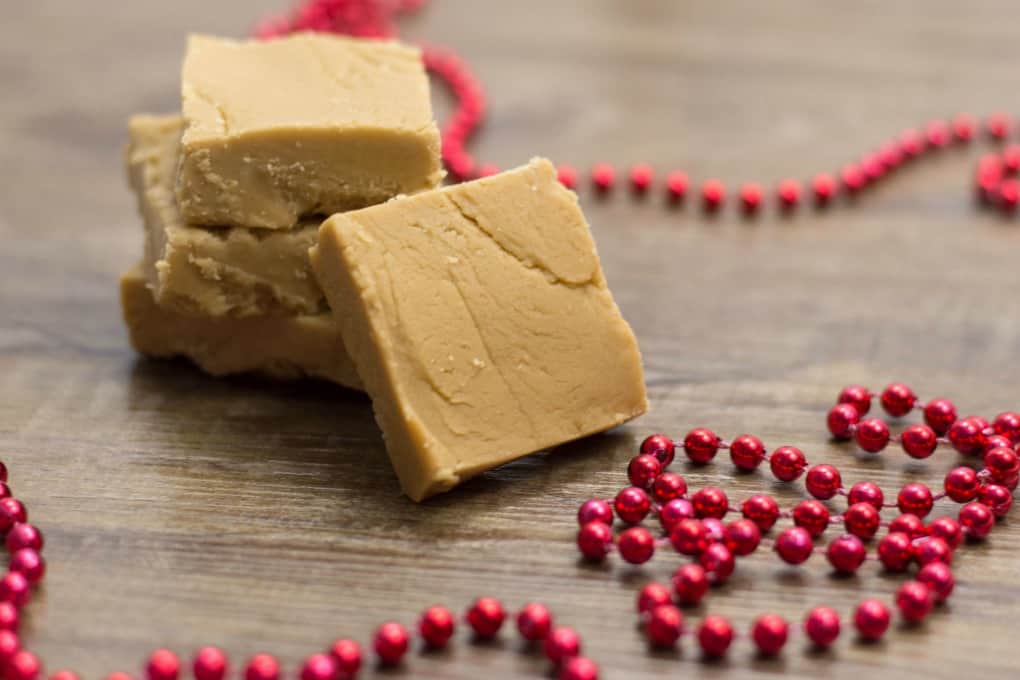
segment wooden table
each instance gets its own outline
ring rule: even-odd
[[[837,463],[848,481],[873,478],[892,490],[910,478],[939,483],[956,456],[944,451],[925,463],[910,462],[898,451],[866,458],[825,439],[823,416],[841,385],[906,380],[924,397],[949,395],[964,412],[991,415],[1018,405],[1020,330],[1015,293],[1020,225],[973,209],[970,182],[974,154],[950,149],[832,211],[745,222],[730,214],[706,222],[694,206],[666,211],[659,198],[584,200],[616,297],[642,342],[653,409],[630,427],[509,466],[421,506],[401,497],[365,398],[330,386],[210,379],[182,362],[148,362],[131,353],[119,318],[115,279],[141,255],[141,227],[120,164],[129,113],[173,110],[185,32],[243,35],[276,1],[6,2],[0,33],[0,454],[12,470],[12,484],[46,534],[50,575],[27,614],[25,639],[53,668],[69,666],[94,679],[114,669],[137,670],[148,650],[163,644],[187,654],[202,643],[222,644],[236,660],[269,649],[294,669],[302,657],[342,634],[367,639],[373,625],[390,618],[412,623],[420,609],[439,601],[459,609],[479,593],[500,596],[513,608],[538,598],[579,631],[607,678],[674,676],[744,678],[762,671],[796,677],[1016,677],[1020,662],[1013,631],[1020,608],[1020,528],[1004,521],[987,542],[958,553],[956,596],[919,628],[894,628],[883,645],[859,645],[848,634],[831,653],[809,653],[801,636],[777,660],[756,659],[744,639],[723,664],[703,664],[688,640],[681,653],[648,653],[631,609],[638,584],[667,577],[679,559],[663,555],[642,569],[579,565],[573,544],[575,507],[586,497],[614,494],[640,437],[659,429],[679,435],[695,424],[801,446],[813,461]],[[505,167],[539,153],[583,168],[600,159],[687,168],[694,178],[767,181],[833,169],[908,126],[959,111],[1019,110],[1020,9],[1014,3],[740,3],[586,0],[497,3],[438,0],[404,30],[459,49],[489,87],[493,116],[475,149]],[[900,580],[868,568],[856,579],[833,579],[820,555],[802,568],[788,568],[764,553],[742,562],[731,582],[712,594],[707,610],[731,616],[743,631],[755,614],[774,610],[798,622],[810,605],[831,604],[845,613],[867,594],[889,598]],[[497,645],[456,644],[449,653],[412,656],[406,677],[472,678],[535,677],[545,666],[507,631]],[[678,465],[692,485],[724,485],[735,499],[764,490],[789,503],[799,494],[758,474],[734,477],[725,461],[701,469]]]

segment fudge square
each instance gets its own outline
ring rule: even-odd
[[[428,82],[419,50],[398,43],[305,33],[274,40],[243,42],[204,36],[190,36],[182,71],[182,110],[185,123],[176,186],[179,205],[185,221],[196,224],[287,229],[303,215],[332,213],[375,204],[397,195],[436,187],[444,175],[440,161],[440,137],[431,110]]]
[[[645,412],[647,404],[639,347],[608,289],[590,232],[574,193],[562,187],[549,160],[534,159],[528,165],[485,179],[393,200],[367,209],[332,216],[320,228],[318,245],[311,250],[312,266],[339,324],[344,343],[371,398],[393,464],[405,493],[416,501],[449,489],[467,478],[518,457],[613,427]]]
[[[326,302],[308,263],[308,250],[316,241],[321,219],[305,219],[289,230],[254,230],[239,228],[206,228],[185,223],[178,209],[174,189],[174,177],[183,122],[179,115],[135,115],[129,121],[129,139],[126,160],[129,182],[135,192],[146,229],[144,271],[156,302],[163,307],[187,314],[210,316],[253,316],[271,314],[311,314],[326,311]]]

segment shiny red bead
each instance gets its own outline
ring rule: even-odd
[[[899,493],[897,499],[897,505],[901,512],[913,514],[922,518],[926,516],[931,510],[933,506],[933,496],[931,491],[926,485],[918,483],[909,483],[904,486]]]
[[[860,166],[854,163],[850,163],[842,167],[840,173],[840,177],[844,190],[848,193],[853,194],[863,189],[866,184],[866,178]]]
[[[930,426],[919,424],[908,426],[901,434],[901,445],[905,452],[910,456],[917,459],[923,459],[932,455],[936,448],[937,444],[937,436],[934,430]]]
[[[180,662],[177,656],[171,651],[164,649],[157,649],[150,654],[146,663],[145,671],[147,680],[177,680],[180,673]]]
[[[757,618],[752,627],[751,636],[759,651],[764,655],[774,655],[780,652],[788,639],[788,624],[782,617],[772,614],[767,614]]]
[[[735,566],[735,560],[732,552],[722,543],[710,543],[698,557],[699,563],[703,568],[710,583],[718,585],[726,582],[733,573]]]
[[[851,535],[843,535],[830,542],[826,551],[826,556],[829,562],[835,570],[845,573],[855,573],[863,563],[866,556],[866,549],[863,543],[858,537]]]
[[[27,605],[31,598],[31,585],[24,575],[15,571],[8,571],[0,580],[0,602],[9,602],[19,609]]]
[[[725,536],[725,527],[722,521],[716,518],[703,518],[701,521],[706,530],[709,543],[718,542],[724,542]]]
[[[902,164],[904,159],[902,150],[898,144],[894,141],[888,141],[881,145],[877,153],[882,165],[889,171],[895,170]]]
[[[721,489],[714,487],[706,487],[696,492],[691,499],[696,516],[703,518],[707,517],[712,518],[723,518],[729,509],[728,499],[725,493]]]
[[[686,555],[698,555],[709,545],[708,533],[703,523],[696,519],[683,519],[675,525],[669,536],[670,541],[676,551]]]
[[[875,641],[881,638],[889,627],[891,618],[889,610],[884,603],[876,599],[866,599],[858,604],[854,614],[854,624],[861,638],[868,641]]]
[[[614,499],[614,506],[616,514],[622,521],[629,523],[637,523],[642,521],[648,514],[651,508],[651,502],[647,493],[641,488],[632,486],[621,490]]]
[[[19,523],[14,525],[8,532],[6,539],[6,546],[9,553],[13,553],[22,549],[31,549],[37,551],[41,551],[44,545],[44,539],[42,534],[34,525],[23,523]]]
[[[1020,458],[1013,449],[1005,447],[998,447],[987,450],[984,454],[983,459],[984,465],[994,480],[999,481],[1009,479],[1017,475],[1020,470]]]
[[[1012,179],[1008,179],[1002,181],[998,189],[997,202],[1001,211],[1008,214],[1015,212],[1020,203],[1020,181]]]
[[[900,586],[896,594],[895,603],[905,621],[913,623],[923,620],[931,611],[933,604],[932,594],[928,586],[918,581],[909,581]]]
[[[952,563],[952,549],[946,541],[937,537],[926,537],[917,541],[914,546],[914,558],[919,565],[923,566],[935,562],[942,562],[948,565]]]
[[[844,388],[838,395],[837,400],[837,404],[848,404],[854,407],[859,417],[862,417],[868,413],[870,409],[872,396],[869,390],[865,387],[857,385],[851,385]]]
[[[8,497],[0,499],[0,533],[6,533],[13,526],[19,523],[23,523],[27,521],[27,511],[24,505],[18,500],[14,498]]]
[[[592,521],[580,528],[577,537],[577,544],[580,551],[585,558],[598,561],[603,559],[608,553],[612,545],[613,535],[612,529],[606,524],[600,521]]]
[[[21,647],[19,638],[13,631],[7,630],[0,630],[0,667],[6,664]]]
[[[538,603],[529,603],[519,613],[516,620],[517,628],[522,638],[527,641],[533,642],[545,639],[549,634],[552,627],[552,615],[546,606]],[[668,601],[669,593],[665,586],[660,586],[665,593]]]
[[[228,670],[229,662],[224,652],[216,647],[208,646],[199,649],[193,660],[192,669],[195,680],[223,680]]]
[[[671,581],[677,600],[680,604],[690,606],[698,604],[703,598],[707,592],[709,584],[708,576],[704,568],[698,564],[686,564],[681,566],[674,572]]]
[[[829,646],[838,638],[840,630],[840,618],[836,611],[828,607],[816,607],[809,612],[804,622],[804,630],[808,637],[815,645],[823,648]]]
[[[553,629],[545,639],[543,649],[546,657],[554,664],[559,664],[580,654],[581,650],[581,639],[574,629],[564,626]]]
[[[705,655],[709,657],[719,657],[724,655],[731,645],[734,635],[733,628],[726,618],[716,615],[708,615],[703,618],[698,628],[697,635],[699,645]]]
[[[662,434],[652,434],[644,439],[640,446],[640,454],[656,456],[663,468],[665,468],[673,462],[675,455],[675,444],[672,439]]]
[[[652,493],[656,501],[662,504],[681,498],[687,491],[687,485],[685,480],[681,475],[670,472],[664,472],[655,479],[652,486]]]
[[[933,120],[926,126],[925,133],[927,144],[930,148],[939,149],[946,147],[951,141],[950,129],[946,122],[941,120]]]
[[[899,515],[890,522],[888,532],[900,532],[904,533],[910,537],[915,538],[927,535],[927,529],[921,519],[916,514],[905,513]]]
[[[775,524],[779,517],[780,511],[778,504],[772,497],[761,494],[756,494],[746,499],[741,506],[742,513],[744,517],[754,522],[762,532],[768,531]]]
[[[928,535],[942,539],[954,550],[962,543],[963,535],[962,528],[958,522],[952,518],[948,517],[941,517],[932,521],[928,527]]]
[[[1001,155],[1002,170],[1005,174],[1012,175],[1016,175],[1020,170],[1020,145],[1013,144],[1004,148]]]
[[[832,407],[827,415],[827,426],[831,434],[837,439],[848,439],[853,436],[854,428],[860,420],[860,415],[855,406],[848,403],[841,403]]]
[[[736,556],[745,556],[754,552],[760,543],[761,535],[757,524],[748,519],[738,519],[726,526],[724,535],[727,548]]]
[[[36,550],[29,548],[24,548],[13,553],[10,559],[8,567],[10,571],[21,573],[32,584],[40,582],[43,578],[45,574],[46,564],[42,557]]]
[[[299,676],[300,680],[333,680],[337,674],[337,668],[334,660],[330,655],[322,653],[315,653],[306,658],[300,670]]]
[[[951,426],[957,419],[957,411],[955,405],[949,400],[942,398],[938,398],[930,401],[924,406],[923,411],[925,422],[934,430],[937,435],[942,436],[946,434]]]
[[[654,179],[654,171],[650,165],[644,164],[635,164],[630,169],[629,177],[632,188],[635,193],[643,194],[648,190]]]
[[[684,199],[687,193],[689,186],[689,181],[687,175],[680,171],[672,171],[666,177],[666,186],[669,198],[673,201],[680,201]]]
[[[902,571],[906,569],[914,558],[914,544],[909,535],[900,531],[893,531],[884,535],[878,542],[878,558],[884,567],[890,571]]]
[[[882,420],[875,418],[863,420],[856,425],[855,438],[859,447],[865,451],[872,453],[876,453],[884,449],[887,445],[890,439],[890,432],[887,424]]]
[[[925,140],[919,131],[907,129],[902,133],[899,140],[900,147],[906,160],[918,157],[925,149]]]
[[[578,656],[568,660],[561,668],[558,676],[558,680],[598,680],[599,676],[598,666],[591,660],[585,657]]]
[[[741,435],[731,442],[729,451],[732,461],[737,468],[746,471],[750,471],[756,469],[764,459],[765,455],[765,447],[761,440],[751,435]]]
[[[615,170],[613,166],[607,163],[599,163],[592,167],[591,178],[596,190],[603,192],[609,191],[613,186],[615,182]]]
[[[42,673],[42,664],[35,654],[25,649],[21,649],[13,654],[6,664],[4,671],[4,676],[5,680],[38,680]]]
[[[620,534],[617,545],[621,558],[634,565],[646,563],[653,555],[655,550],[655,540],[650,531],[643,527],[631,527]]]
[[[849,491],[847,497],[847,501],[850,505],[861,502],[868,503],[880,510],[882,508],[884,500],[884,493],[878,485],[872,482],[865,481],[853,485]]]
[[[677,498],[666,502],[660,509],[659,514],[659,518],[663,531],[669,534],[677,523],[684,519],[689,519],[695,517],[693,506],[687,499]]]
[[[959,503],[964,503],[975,499],[980,491],[980,479],[975,471],[969,467],[962,466],[951,469],[944,479],[944,489],[947,496],[952,500]]]
[[[877,153],[868,153],[863,156],[858,164],[865,179],[865,183],[869,184],[882,178],[885,174],[886,168],[881,155]]]
[[[987,484],[981,488],[978,498],[979,502],[989,507],[995,517],[1002,517],[1007,514],[1013,503],[1013,499],[1012,492],[1007,488],[998,484]]]
[[[578,523],[582,526],[594,521],[601,522],[608,525],[612,525],[614,517],[612,507],[609,502],[601,499],[590,499],[582,504],[578,512]]]
[[[577,184],[577,170],[573,166],[567,165],[560,165],[557,169],[557,180],[565,187],[572,190],[576,188]]]
[[[951,594],[955,585],[955,579],[947,563],[936,561],[925,565],[918,571],[916,580],[928,587],[936,603],[945,601]]]
[[[649,612],[653,609],[661,605],[671,604],[672,600],[671,592],[665,585],[655,582],[650,582],[643,587],[639,592],[636,603],[637,611],[641,613]]]
[[[1013,412],[1004,412],[997,415],[992,424],[995,433],[1006,437],[1015,443],[1020,440],[1020,414]]]
[[[360,669],[362,664],[363,655],[360,645],[355,641],[350,639],[342,638],[335,641],[330,648],[330,652],[336,661],[341,680],[347,680],[356,676]]]
[[[762,188],[759,184],[751,182],[742,185],[739,191],[739,197],[742,209],[745,214],[752,214],[757,212],[761,206],[763,199],[763,192]]]
[[[829,526],[830,510],[823,504],[816,500],[809,499],[801,502],[795,507],[792,514],[795,525],[804,529],[813,537],[821,535]]]
[[[721,443],[719,437],[709,429],[699,428],[690,431],[685,437],[683,445],[685,453],[690,460],[697,463],[706,463],[712,460],[718,451]]]
[[[783,446],[772,452],[769,460],[771,472],[779,480],[787,482],[796,480],[803,472],[807,464],[804,454],[798,449],[791,446]]]
[[[840,473],[834,466],[826,464],[819,464],[809,469],[805,478],[805,485],[809,493],[816,498],[823,500],[830,499],[837,494],[842,484]]]
[[[782,208],[789,210],[796,206],[800,199],[802,188],[800,182],[792,179],[784,179],[778,185],[776,191],[777,197]]]
[[[645,489],[648,488],[655,479],[662,471],[662,466],[659,460],[655,456],[646,454],[641,454],[632,459],[628,466],[628,479],[633,486]]]
[[[658,647],[670,647],[674,646],[682,633],[684,624],[684,617],[678,608],[668,603],[657,607],[650,611],[645,627],[645,631],[651,644]]]
[[[973,455],[983,452],[986,436],[984,432],[985,424],[980,420],[972,416],[955,421],[947,431],[947,436],[954,448],[959,452],[966,455]]]
[[[991,137],[996,140],[1002,140],[1008,137],[1011,131],[1012,125],[1012,119],[1007,113],[997,112],[988,116],[985,123],[986,130]]]
[[[835,195],[837,186],[836,181],[829,173],[821,173],[812,178],[812,191],[815,199],[816,205],[821,206],[827,205]]]
[[[985,439],[984,454],[995,448],[1004,448],[1012,450],[1013,444],[1010,439],[998,434],[987,435]]]
[[[958,520],[965,536],[977,539],[985,538],[994,526],[995,516],[989,507],[980,503],[972,502],[963,506],[958,513]],[[0,599],[2,599],[2,593],[0,593]]]
[[[402,624],[395,622],[387,622],[378,627],[373,637],[373,648],[381,663],[390,666],[399,664],[408,650],[410,637],[407,630]],[[476,633],[480,638],[492,637],[478,634],[476,627]],[[483,628],[489,624],[483,622]],[[468,616],[471,622],[471,612]]]
[[[420,618],[418,626],[419,634],[428,646],[435,649],[444,648],[454,633],[455,625],[454,615],[446,608],[441,606],[433,606],[426,610]]]
[[[775,550],[782,560],[793,565],[801,564],[809,558],[813,550],[813,543],[812,536],[804,527],[796,526],[786,529],[777,536],[775,543]]]
[[[0,602],[0,631],[8,631],[17,632],[20,622],[20,616],[17,608],[11,602]]]
[[[276,658],[268,654],[255,654],[248,662],[245,667],[244,676],[245,680],[279,680],[280,676],[280,668],[279,663]],[[340,680],[346,680],[350,676],[345,676]]]
[[[718,209],[725,200],[726,192],[725,187],[722,182],[716,179],[708,179],[702,185],[701,192],[703,208],[707,211],[714,211]]]
[[[878,510],[872,505],[868,503],[858,503],[848,507],[843,516],[845,528],[847,532],[865,540],[874,536],[880,525],[881,519]]]
[[[977,124],[976,120],[973,116],[963,113],[955,116],[952,122],[952,128],[953,136],[957,142],[965,143],[969,142],[973,139]]]

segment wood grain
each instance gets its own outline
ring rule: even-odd
[[[954,456],[913,464],[897,453],[866,459],[825,440],[823,413],[843,383],[906,380],[924,396],[947,395],[965,411],[989,415],[1018,406],[1020,326],[1014,297],[1020,226],[973,210],[968,179],[974,156],[953,149],[869,192],[856,207],[748,223],[729,217],[703,222],[692,208],[665,211],[657,199],[585,201],[611,284],[642,345],[654,410],[631,427],[508,466],[420,507],[401,497],[364,397],[327,386],[209,379],[184,363],[139,361],[128,348],[117,310],[115,276],[139,257],[143,235],[119,165],[129,113],[173,110],[183,39],[188,30],[243,35],[274,1],[7,2],[0,31],[0,454],[47,540],[50,577],[29,611],[25,638],[53,666],[71,666],[93,679],[115,669],[136,670],[147,651],[160,643],[185,652],[203,643],[221,644],[237,659],[262,649],[281,654],[288,668],[338,634],[367,638],[371,626],[389,617],[409,622],[434,601],[461,607],[477,594],[495,594],[514,607],[540,598],[580,632],[608,678],[746,678],[760,671],[796,677],[1015,677],[1020,663],[1013,633],[1020,599],[1020,528],[1004,521],[989,541],[957,556],[957,596],[919,629],[896,628],[881,646],[861,646],[848,636],[829,654],[807,653],[800,638],[777,660],[756,659],[744,640],[724,664],[701,664],[689,644],[680,654],[647,653],[630,611],[636,587],[649,578],[665,579],[677,561],[666,556],[639,570],[579,565],[572,543],[577,502],[618,489],[636,442],[651,430],[679,434],[696,424],[804,447],[812,460],[837,463],[849,482],[872,477],[892,489],[909,478],[939,482]],[[695,177],[775,180],[834,168],[904,127],[958,111],[1020,110],[1017,83],[1019,6],[1008,2],[799,3],[574,0],[497,3],[437,0],[406,30],[463,51],[490,89],[493,116],[476,148],[483,157],[509,166],[538,153],[582,166],[599,159],[688,168]],[[731,583],[713,594],[707,609],[731,616],[745,630],[754,614],[772,609],[797,621],[811,605],[830,603],[845,612],[866,593],[889,597],[899,580],[868,569],[858,579],[833,579],[819,558],[796,570],[762,554],[743,562]],[[415,677],[502,678],[543,670],[538,658],[518,653],[510,634],[494,646],[459,644],[449,653],[413,657]],[[722,465],[683,470],[694,486],[713,482],[740,497],[766,489],[791,502],[797,493]]]

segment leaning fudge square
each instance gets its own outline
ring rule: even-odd
[[[325,299],[310,268],[307,251],[316,241],[321,219],[303,219],[294,228],[283,230],[247,229],[239,227],[207,228],[186,223],[179,211],[173,187],[182,123],[180,115],[135,115],[129,121],[129,140],[126,157],[129,181],[136,195],[145,226],[145,273],[156,302],[167,309],[192,315],[241,317],[262,315],[313,314],[327,310]]]
[[[302,33],[271,41],[237,41],[198,35],[189,38],[182,71],[182,111],[185,123],[176,186],[178,202],[185,221],[194,224],[288,229],[303,215],[332,213],[372,205],[398,195],[436,187],[442,178],[439,132],[432,115],[428,82],[419,49],[393,42],[355,39],[323,34]]]
[[[611,428],[643,413],[647,407],[639,347],[608,289],[589,229],[574,193],[562,187],[550,162],[537,158],[527,165],[489,178],[393,200],[374,207],[332,216],[320,228],[318,245],[311,251],[312,266],[339,324],[344,343],[371,398],[392,463],[405,493],[416,501],[449,489],[469,477],[519,457]]]

